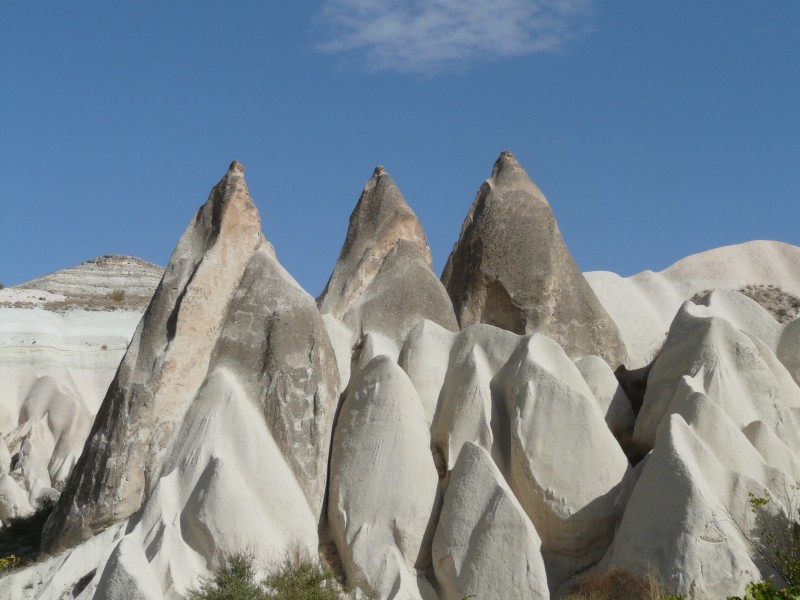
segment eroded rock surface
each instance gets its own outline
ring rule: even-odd
[[[561,240],[546,201],[511,155],[504,154],[479,194],[448,266],[447,285],[461,290],[458,318],[477,321],[460,330],[442,284],[434,277],[422,228],[388,176],[379,169],[365,187],[334,274],[318,305],[281,266],[263,235],[238,162],[234,163],[184,234],[104,400],[79,460],[80,446],[106,382],[88,367],[110,338],[84,328],[77,342],[64,333],[64,323],[78,309],[43,306],[67,298],[56,292],[14,289],[1,296],[15,307],[0,306],[0,376],[28,364],[27,376],[0,380],[11,392],[0,405],[0,521],[29,513],[36,501],[67,485],[45,533],[46,549],[66,551],[0,578],[0,597],[83,600],[122,597],[158,600],[182,597],[231,554],[247,548],[267,568],[292,546],[330,558],[347,585],[388,598],[559,598],[581,573],[619,567],[644,575],[654,567],[672,591],[690,598],[741,596],[745,582],[775,575],[755,558],[747,537],[748,494],[770,493],[781,511],[786,493],[800,477],[798,321],[780,324],[761,305],[737,291],[712,285],[673,311],[665,344],[650,367],[612,371],[616,347]],[[778,275],[766,289],[791,289],[796,266],[764,259],[792,257],[794,250],[757,242],[743,277]],[[704,268],[735,271],[739,251],[680,265],[681,277],[699,286]],[[7,310],[28,311],[23,333],[14,331]],[[655,311],[666,311],[686,282],[652,289],[673,291]],[[98,311],[98,323],[131,311]],[[118,361],[127,338],[112,341]],[[631,320],[643,316],[632,303]],[[625,293],[610,305],[624,306]]]
[[[402,340],[414,325],[423,319],[431,320],[451,331],[459,329],[446,290],[433,272],[431,254],[422,226],[388,173],[380,166],[367,183],[351,216],[346,238],[333,272],[324,291],[317,300],[321,312],[342,320],[351,332],[353,344],[362,343],[366,335],[378,336],[399,350],[398,340]]]
[[[408,376],[386,356],[377,356],[358,374],[342,407],[333,441],[328,514],[333,535],[349,583],[380,592],[383,598],[421,598],[427,586],[417,575],[430,566],[430,545],[434,531],[438,486],[438,476],[429,447],[429,434],[421,403]]]
[[[471,595],[480,598],[494,597],[503,589],[503,598],[525,600],[549,598],[545,568],[541,553],[541,542],[535,529],[488,453],[472,443],[465,443],[462,448],[452,472],[433,544],[433,563],[437,579],[442,589],[440,597],[449,600],[460,600]],[[497,556],[504,556],[506,560],[498,561]]]
[[[211,354],[228,306],[246,266],[262,239],[259,215],[248,193],[241,164],[234,162],[228,172],[216,186],[179,241],[162,279],[109,388],[83,452],[47,525],[44,536],[44,547],[52,552],[76,544],[112,523],[125,519],[138,509],[157,480],[169,441],[205,376]]]
[[[574,358],[590,354],[602,356],[613,369],[626,361],[626,350],[616,325],[609,316],[582,275],[563,240],[548,202],[510,152],[503,152],[495,164],[491,178],[482,185],[463,224],[460,236],[447,262],[442,280],[451,298],[461,327],[476,323],[487,323],[520,334],[537,332],[556,340]]]

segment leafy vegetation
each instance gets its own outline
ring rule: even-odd
[[[199,588],[189,592],[188,600],[338,600],[337,590],[338,586],[331,571],[325,568],[301,551],[295,550],[286,554],[283,559],[263,581],[257,581],[257,572],[252,555],[245,553],[238,553],[228,556],[223,566],[210,576],[201,579]]]
[[[786,513],[776,506],[768,490],[764,490],[763,496],[749,493],[749,502],[754,518],[757,535],[755,549],[763,560],[778,573],[788,586],[800,586],[800,506],[798,502],[798,492],[800,492],[800,484],[794,484],[785,497]]]
[[[11,570],[24,566],[27,562],[26,560],[18,556],[12,554],[4,557],[0,557],[0,573],[5,573]]]
[[[267,596],[270,600],[337,600],[338,596],[332,572],[324,568],[299,551],[295,550],[287,554],[280,565],[265,579],[264,584],[270,591]]]
[[[752,582],[747,585],[744,597],[738,597],[730,596],[727,600],[800,600],[800,586],[794,586],[780,590],[776,590],[771,580],[757,582]]]
[[[752,547],[762,560],[778,574],[787,587],[777,590],[772,580],[752,582],[747,585],[744,597],[729,597],[729,600],[800,600],[800,484],[795,484],[785,493],[782,504],[784,508],[779,507],[767,489],[760,495],[748,493],[748,501],[753,515],[755,535],[749,535],[745,528],[737,525]]]
[[[256,573],[251,556],[243,553],[238,553],[227,557],[223,566],[210,576],[201,579],[199,589],[191,590],[188,595],[189,600],[266,600],[268,596],[260,583],[256,582]]]
[[[588,573],[577,578],[569,588],[569,594],[565,600],[683,600],[683,596],[674,595],[670,594],[661,580],[654,572],[647,577],[638,575],[622,567],[618,567],[605,572],[598,572]]]

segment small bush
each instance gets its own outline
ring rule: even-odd
[[[109,293],[109,298],[113,301],[118,303],[123,301],[125,298],[125,291],[121,289],[116,289]]]
[[[242,553],[238,553],[227,557],[223,566],[210,576],[201,579],[199,589],[189,591],[188,600],[266,600],[268,596],[262,586],[255,581],[255,571],[252,556]]]
[[[266,597],[270,600],[338,600],[338,595],[335,589],[334,578],[332,572],[313,561],[303,551],[295,549],[287,554],[279,566],[265,579],[264,584],[270,591]]]
[[[748,492],[748,501],[753,517],[752,524],[742,524],[731,516],[732,522],[762,561],[776,572],[787,586],[779,591],[771,580],[747,583],[744,597],[729,596],[728,600],[800,600],[800,483],[796,483],[783,491],[780,503],[775,502],[769,491],[765,489],[761,495]]]
[[[754,519],[756,534],[747,538],[751,545],[767,565],[773,568],[789,587],[800,587],[800,484],[794,484],[784,493],[783,503],[785,511],[776,504],[768,490],[764,490],[762,495],[748,493],[748,500]]]
[[[622,566],[605,572],[588,573],[579,577],[570,585],[567,600],[682,600],[682,596],[672,595],[667,592],[659,577],[652,573],[648,577],[637,575]]]
[[[0,573],[5,573],[25,565],[28,561],[21,557],[12,554],[4,557],[0,557]]]
[[[800,599],[800,586],[795,586],[781,590],[776,590],[772,582],[768,580],[759,582],[752,582],[747,585],[744,597],[733,596],[729,596],[727,600],[796,600]]]
[[[189,600],[338,600],[337,585],[331,572],[312,559],[304,551],[294,550],[285,555],[283,559],[262,582],[258,582],[252,555],[245,553],[238,553],[227,557],[223,566],[210,576],[201,578],[198,589],[191,590],[187,596]]]

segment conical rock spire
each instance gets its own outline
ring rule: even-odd
[[[582,275],[564,242],[546,198],[511,153],[506,151],[496,161],[491,178],[483,183],[464,222],[460,236],[448,260],[442,280],[451,298],[461,327],[476,323],[487,323],[521,334],[538,332],[553,338],[573,357],[595,354],[601,356],[614,368],[626,360],[626,350],[617,328]]]
[[[448,296],[432,269],[431,253],[421,224],[390,176],[382,166],[378,166],[368,181],[350,218],[348,231],[335,268],[325,289],[317,301],[321,311],[344,321],[357,337],[369,332],[379,333],[396,340],[403,339],[408,331],[421,319],[427,318],[453,331],[458,328]]]
[[[234,161],[226,174],[212,190],[207,202],[199,210],[180,239],[148,308],[139,325],[98,413],[83,452],[44,531],[42,547],[50,552],[71,546],[113,523],[125,519],[138,509],[158,478],[166,449],[189,404],[205,377],[212,351],[226,315],[226,309],[252,256],[263,240],[258,212],[249,195],[241,163]]]

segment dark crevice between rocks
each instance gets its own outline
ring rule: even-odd
[[[620,386],[629,400],[634,414],[637,418],[642,407],[647,387],[649,376],[657,357],[647,365],[638,369],[629,370],[624,365],[620,365],[614,372]],[[633,427],[613,432],[619,444],[632,466],[636,466],[651,451],[650,447],[635,440],[633,434]]]
[[[325,489],[318,529],[319,544],[318,549],[320,559],[333,573],[335,578],[340,585],[346,587],[346,576],[339,552],[335,542],[332,538],[328,518],[328,511],[331,476],[332,471],[331,467],[335,436],[341,411],[348,394],[352,376],[349,381],[343,383],[343,389],[339,397],[336,409],[334,413],[331,429],[327,465]],[[364,342],[360,339],[358,343],[360,355],[360,349]],[[351,374],[355,371],[351,362]]]
[[[91,571],[79,579],[74,585],[71,591],[72,598],[77,598],[86,588],[94,577],[96,573],[96,569]]]

